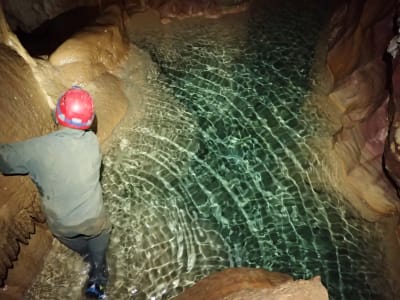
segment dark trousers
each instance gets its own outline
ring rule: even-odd
[[[89,275],[89,281],[96,282],[105,285],[107,282],[107,276],[106,253],[109,242],[110,236],[110,232],[111,231],[107,230],[96,236],[91,236],[79,235],[75,237],[71,238],[61,237],[57,236],[57,240],[58,239],[69,248],[78,253],[86,260],[87,259],[91,265],[91,269]]]

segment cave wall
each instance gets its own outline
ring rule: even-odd
[[[390,91],[388,84],[390,77],[386,49],[390,40],[393,36],[393,21],[396,4],[396,0],[390,0],[383,2],[371,0],[353,0],[340,3],[337,8],[332,18],[328,36],[328,46],[326,58],[325,95],[318,98],[318,104],[329,123],[328,136],[331,140],[327,142],[326,155],[331,171],[337,183],[337,187],[364,218],[373,221],[379,220],[383,216],[397,214],[399,202],[391,181],[384,171],[382,157],[389,127],[388,110]]]
[[[49,1],[24,1],[2,0],[4,9],[8,23],[12,30],[19,28],[24,31],[29,32],[36,28],[46,21],[60,15],[61,13],[83,5],[94,6],[98,5],[98,0],[81,0],[71,1],[67,0]]]
[[[325,53],[326,58],[322,73],[323,89],[314,102],[327,122],[321,147],[326,163],[330,182],[335,182],[333,189],[343,194],[356,213],[375,224],[382,233],[379,239],[384,257],[382,264],[386,266],[384,276],[391,278],[396,296],[400,294],[399,282],[400,278],[400,239],[399,212],[400,204],[397,179],[399,175],[400,159],[395,145],[398,103],[396,92],[400,87],[398,79],[397,58],[393,60],[387,50],[396,33],[396,23],[398,0],[391,0],[383,2],[371,0],[352,0],[342,2],[337,8],[331,20],[331,24],[326,38],[328,43]]]
[[[400,20],[399,16],[400,10],[400,3],[398,3],[395,13],[394,26],[395,30],[395,34],[388,46],[388,51],[391,55],[390,67],[391,75],[390,87],[391,91],[391,96],[389,102],[389,128],[388,137],[386,141],[384,152],[384,164],[385,170],[390,178],[391,178],[395,187],[396,187],[398,196],[400,197],[400,121],[400,57],[399,53],[400,47]]]
[[[19,54],[24,52],[16,43],[15,37],[9,32],[2,13],[0,13],[1,34],[0,49],[0,75],[2,79],[0,83],[0,118],[2,122],[0,129],[0,142],[12,142],[22,140],[30,137],[48,133],[54,129],[53,123],[51,119],[43,92],[38,83],[34,78],[30,64]],[[14,265],[14,261],[20,252],[21,247],[25,250],[26,246],[21,246],[30,243],[30,235],[34,234],[35,238],[41,245],[37,252],[37,256],[32,260],[32,264],[37,264],[48,250],[51,243],[51,236],[35,227],[35,223],[44,222],[44,217],[41,212],[38,192],[28,177],[17,176],[0,176],[0,222],[1,226],[0,239],[0,284],[2,284],[8,273],[10,289],[19,282],[21,286],[26,288],[30,283],[14,275],[13,269],[7,270]],[[29,265],[21,266],[21,272],[29,273]]]
[[[166,24],[176,19],[179,20],[192,17],[196,17],[217,18],[225,14],[238,13],[247,10],[250,1],[246,0],[151,0],[147,2],[147,7],[155,9],[159,12],[161,23]]]
[[[174,19],[182,19],[190,17],[201,16],[209,18],[217,18],[225,14],[235,13],[243,11],[248,8],[249,0],[78,0],[74,1],[64,0],[47,0],[25,1],[3,0],[3,4],[7,20],[10,26],[13,31],[19,29],[25,32],[31,32],[41,26],[45,22],[73,9],[81,7],[92,7],[98,9],[100,14],[105,7],[115,4],[127,13],[131,14],[148,9],[153,9],[159,12],[160,21],[165,24],[170,22]]]

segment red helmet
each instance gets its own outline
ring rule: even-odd
[[[56,118],[58,123],[63,126],[71,128],[80,129],[84,130],[90,128],[94,118],[94,104],[92,98],[88,92],[77,86],[73,86],[73,87],[66,91],[59,99],[57,103],[56,110]]]

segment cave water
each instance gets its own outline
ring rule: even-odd
[[[113,223],[112,239],[108,255],[110,278],[108,294],[111,299],[169,299],[209,274],[227,267],[252,267],[287,273],[298,279],[309,279],[319,274],[332,299],[383,299],[390,290],[389,281],[382,276],[382,253],[378,242],[380,232],[374,225],[364,221],[351,211],[340,194],[310,180],[311,173],[325,172],[316,152],[308,142],[319,134],[322,120],[302,109],[311,95],[313,78],[312,68],[317,44],[329,20],[329,6],[316,0],[273,1],[238,15],[228,15],[219,19],[198,18],[171,22],[157,30],[145,27],[129,28],[131,42],[149,53],[157,67],[148,75],[146,87],[133,92],[141,93],[144,100],[143,116],[139,122],[129,124],[129,116],[115,133],[111,149],[104,157],[103,185],[105,202]],[[49,257],[42,272],[27,295],[27,299],[79,299],[87,268],[71,253],[55,247]]]

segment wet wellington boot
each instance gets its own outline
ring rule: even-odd
[[[104,291],[105,288],[106,287],[99,283],[89,281],[85,290],[85,293],[86,297],[93,299],[104,299],[106,298],[105,289]]]
[[[107,284],[108,280],[108,272],[106,263],[99,267],[95,265],[97,264],[92,265],[91,269],[89,273],[89,279],[86,287],[85,294],[87,297],[95,299],[105,299],[106,295],[105,294],[105,288]]]

